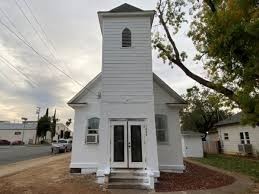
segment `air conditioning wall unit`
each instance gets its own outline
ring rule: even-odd
[[[250,154],[252,154],[253,153],[252,144],[239,144],[238,147],[238,149],[240,153],[245,155]]]
[[[88,134],[86,137],[86,142],[84,143],[89,144],[98,144],[99,142],[99,135],[97,134]]]

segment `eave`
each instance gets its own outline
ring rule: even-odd
[[[87,103],[68,103],[69,106],[73,108],[78,107],[85,107],[89,104]]]

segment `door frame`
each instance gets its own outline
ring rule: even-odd
[[[110,121],[110,149],[111,147],[110,154],[110,164],[112,168],[145,168],[146,166],[146,140],[147,132],[146,121],[143,119],[113,119],[111,120]],[[142,139],[141,137],[142,149],[142,162],[131,162],[131,147],[129,147],[130,137],[131,137],[130,130],[130,126],[132,125],[141,125],[141,133]],[[125,161],[123,162],[114,162],[114,126],[117,125],[124,125],[124,157]]]

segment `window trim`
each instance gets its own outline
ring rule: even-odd
[[[168,124],[168,120],[167,116],[168,118],[167,114],[155,114],[155,120],[156,136],[157,144],[160,145],[168,145],[169,143],[169,135]],[[157,116],[161,118],[161,117],[165,117],[165,123],[166,121],[165,125],[165,128],[163,129],[157,129],[156,118]],[[157,132],[160,131],[164,131],[166,138],[165,136],[166,140],[164,141],[159,141],[157,136]]]
[[[124,27],[121,32],[121,44],[120,44],[122,49],[128,49],[133,48],[133,38],[132,34],[133,34],[129,27]],[[130,46],[123,46],[123,34],[124,30],[125,30],[128,29],[130,33]]]
[[[242,144],[251,144],[251,140],[250,135],[248,131],[243,131],[239,133],[240,143]],[[241,137],[241,133],[243,137],[242,139]],[[248,142],[249,140],[249,143]]]
[[[16,131],[15,130],[14,135],[21,135],[23,133],[20,131]]]
[[[85,145],[89,145],[86,140],[88,135],[92,135],[95,134],[99,135],[100,122],[100,118],[97,116],[92,116],[94,117],[89,117],[86,121],[85,137],[84,145],[85,143]],[[98,125],[98,129],[89,129],[89,120],[91,120],[92,119],[98,119],[99,121]],[[97,133],[88,133],[91,131],[95,131]]]
[[[229,133],[223,133],[224,139],[224,141],[229,141]]]
[[[100,122],[100,118],[98,117],[90,117],[92,118],[88,118],[87,121],[87,129],[90,130],[94,130],[99,129]],[[96,128],[89,128],[89,124],[90,120],[94,120],[92,119],[98,119],[98,127]]]

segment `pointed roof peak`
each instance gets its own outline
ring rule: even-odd
[[[142,9],[138,8],[126,3],[123,4],[110,10],[109,12],[117,13],[122,12],[136,12],[143,11]]]

